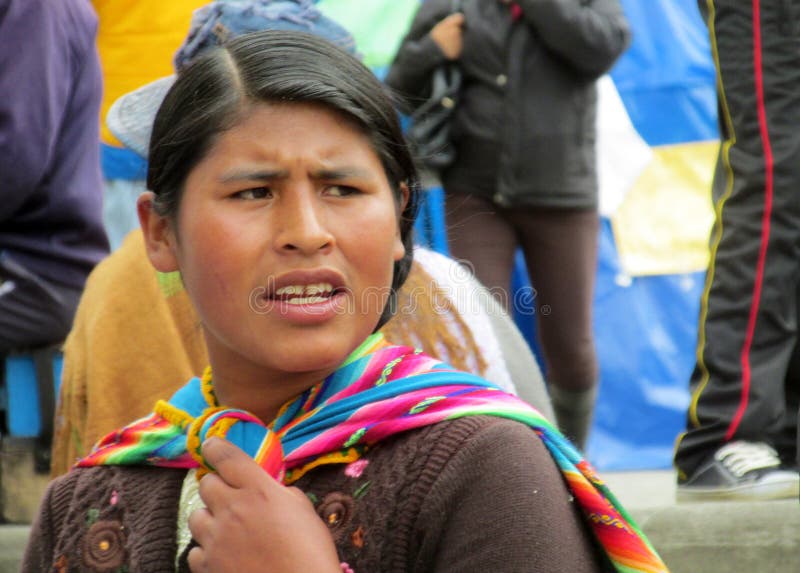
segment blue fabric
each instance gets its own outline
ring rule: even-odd
[[[710,53],[710,44],[706,27],[701,18],[696,0],[620,0],[633,31],[633,42],[610,72],[635,128],[650,146],[717,139],[715,72]]]
[[[424,191],[421,195],[420,205],[418,217],[415,223],[415,237],[417,243],[428,248],[447,255],[449,251],[447,240],[444,207],[444,193],[441,187],[433,187]]]
[[[147,165],[147,161],[131,150],[126,148],[121,148],[112,146],[105,144],[101,144],[101,161],[104,178],[111,180],[115,179],[134,180],[141,180],[146,178]]]
[[[228,37],[235,37],[248,32],[265,29],[299,31],[314,33],[328,39],[348,51],[355,54],[355,40],[347,30],[336,22],[324,15],[315,7],[313,0],[252,0],[245,2],[230,1],[226,2],[218,1],[207,5],[195,11],[187,38],[174,57],[175,69],[179,71],[199,53],[210,47],[218,45]]]
[[[670,468],[675,438],[684,428],[689,398],[688,381],[694,364],[698,311],[704,276],[702,272],[686,274],[640,277],[626,277],[620,267],[610,223],[605,219],[601,227],[599,261],[595,298],[594,330],[600,366],[600,390],[596,407],[595,422],[588,446],[589,458],[605,470]]]

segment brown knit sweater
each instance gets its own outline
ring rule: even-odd
[[[550,455],[528,427],[512,421],[482,416],[447,422],[398,435],[372,448],[359,463],[318,467],[295,484],[309,496],[334,537],[340,558],[356,573],[395,572],[513,572],[592,573],[604,570],[605,565]],[[117,466],[74,470],[51,483],[31,533],[22,572],[122,571],[151,573],[175,571],[178,503],[185,470]],[[182,556],[179,571],[187,571],[186,550]]]

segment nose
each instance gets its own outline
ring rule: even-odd
[[[320,251],[330,250],[334,243],[334,237],[327,227],[325,209],[316,193],[313,189],[297,189],[285,194],[281,199],[281,207],[276,214],[278,219],[277,225],[280,230],[276,236],[276,248],[283,252],[299,252],[305,254],[314,254]]]

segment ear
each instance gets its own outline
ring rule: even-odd
[[[145,248],[151,264],[160,272],[170,272],[179,270],[177,254],[177,242],[171,220],[158,214],[154,207],[155,194],[148,191],[141,194],[137,201],[137,211],[145,243]]]
[[[406,252],[405,246],[403,242],[400,230],[400,226],[398,223],[396,230],[395,242],[393,254],[395,261],[400,261],[405,256]],[[399,216],[402,217],[402,213],[404,212],[409,200],[410,195],[410,191],[406,183],[401,183],[400,185],[401,199],[399,207]]]

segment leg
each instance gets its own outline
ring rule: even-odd
[[[521,242],[532,283],[536,290],[537,310],[537,329],[545,362],[551,398],[559,427],[583,449],[589,431],[595,399],[598,368],[593,335],[592,309],[597,260],[599,217],[595,210],[526,209],[515,211],[511,217],[521,237]]]
[[[514,253],[517,245],[517,241],[513,228],[490,202],[468,195],[446,194],[445,206],[449,248],[451,256],[458,260],[471,264],[476,277],[496,298],[503,306],[506,311],[509,307],[509,295]]]
[[[785,394],[786,406],[781,426],[777,434],[774,438],[774,443],[782,461],[788,466],[794,466],[800,468],[798,457],[800,453],[797,446],[800,435],[798,431],[798,417],[800,406],[800,342],[796,342],[789,364],[785,382]],[[797,295],[796,309],[798,314],[797,323],[800,324],[800,286]]]
[[[784,382],[797,334],[796,292],[800,275],[800,211],[797,188],[800,177],[800,144],[795,131],[800,122],[800,78],[796,71],[796,33],[787,23],[787,3],[755,4],[724,0],[707,0],[706,7],[717,68],[723,143],[713,189],[717,219],[711,242],[711,257],[701,309],[696,366],[691,381],[693,393],[687,419],[687,432],[679,438],[675,459],[681,483],[689,490],[700,473],[708,471],[716,453],[724,444],[745,441],[769,444],[781,425],[786,408]]]

